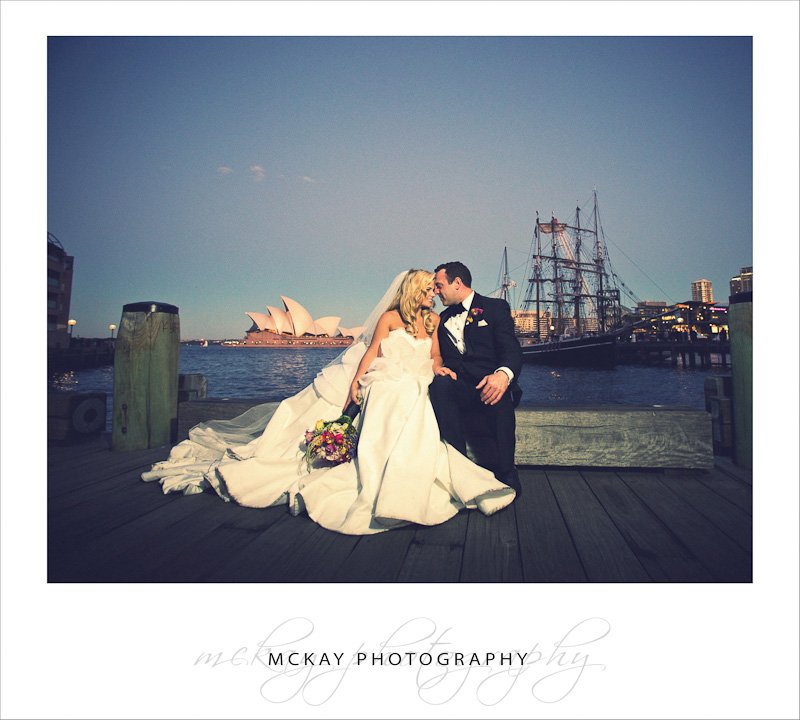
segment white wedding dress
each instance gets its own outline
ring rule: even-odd
[[[447,521],[463,508],[478,509],[488,516],[514,501],[515,491],[441,440],[427,388],[433,379],[430,338],[416,339],[401,328],[394,330],[381,343],[381,351],[360,381],[364,392],[361,412],[355,421],[360,433],[355,461],[308,471],[303,457],[305,432],[321,419],[328,421],[339,417],[357,367],[367,345],[357,341],[333,364],[323,369],[308,387],[277,405],[257,406],[235,420],[200,424],[190,431],[189,438],[172,449],[169,458],[142,475],[143,480],[160,480],[165,492],[200,492],[211,486],[222,498],[255,508],[286,504],[294,514],[305,511],[313,520],[329,530],[356,535],[376,533],[410,523],[433,525]],[[263,427],[264,431],[245,444],[230,446],[234,442],[256,435]]]

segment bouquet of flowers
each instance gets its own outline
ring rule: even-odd
[[[331,421],[318,420],[313,429],[305,431],[305,460],[309,473],[315,461],[326,461],[334,465],[351,461],[356,453],[358,433],[352,422],[360,410],[359,404],[351,402],[340,417]]]

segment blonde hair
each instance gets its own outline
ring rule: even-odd
[[[426,289],[433,284],[434,276],[432,272],[421,269],[410,269],[403,279],[395,297],[388,309],[397,311],[404,323],[406,332],[413,336],[417,334],[416,314],[427,294]],[[435,322],[430,308],[422,308],[421,310],[425,329],[429,336],[435,330]]]

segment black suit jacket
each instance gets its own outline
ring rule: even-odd
[[[522,366],[522,355],[521,348],[514,332],[514,326],[508,303],[504,300],[486,297],[475,293],[464,332],[464,338],[466,349],[464,355],[460,354],[445,327],[445,322],[452,314],[449,307],[442,312],[438,332],[439,343],[444,365],[452,369],[460,376],[464,375],[476,384],[486,375],[492,373],[502,366],[508,367],[514,374],[515,381],[519,376]]]

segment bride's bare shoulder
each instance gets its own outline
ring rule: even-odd
[[[389,331],[400,327],[405,327],[402,318],[397,310],[388,310],[382,314],[379,320],[379,323],[384,325]]]

